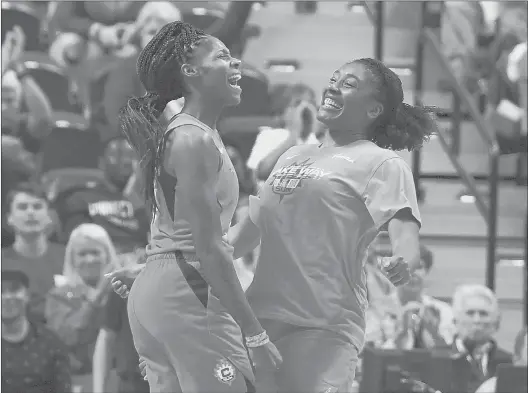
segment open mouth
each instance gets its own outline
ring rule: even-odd
[[[322,104],[323,108],[330,110],[339,111],[340,111],[343,109],[343,105],[335,100],[335,99],[329,97],[325,97]]]
[[[239,87],[238,83],[241,78],[241,74],[234,74],[227,79],[229,86],[235,89],[240,90],[241,90],[240,85]]]

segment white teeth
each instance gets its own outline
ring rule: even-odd
[[[324,103],[325,106],[327,106],[331,107],[335,109],[340,109],[343,107],[331,98],[325,98]]]
[[[228,78],[228,82],[232,85],[236,86],[238,85],[238,81],[241,79],[241,75],[239,74],[235,75],[234,75]]]

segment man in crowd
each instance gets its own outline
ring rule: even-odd
[[[396,288],[388,297],[385,302],[376,302],[384,304],[383,308],[378,314],[378,319],[374,316],[369,319],[369,331],[371,336],[383,339],[376,344],[385,348],[392,348],[407,349],[444,347],[451,344],[454,331],[452,310],[448,304],[425,294],[425,282],[433,266],[433,253],[424,246],[421,246],[421,268],[416,270],[410,282],[406,285]]]
[[[2,270],[1,282],[2,356],[2,380],[1,391],[5,393],[42,393],[71,392],[71,379],[68,353],[59,339],[41,324],[29,321],[26,312],[30,297],[28,276],[20,270]]]
[[[44,312],[46,295],[54,285],[54,275],[62,274],[65,250],[64,246],[50,242],[48,237],[52,222],[50,216],[49,206],[44,191],[36,185],[25,183],[17,186],[10,191],[6,199],[6,205],[7,213],[6,222],[12,229],[14,233],[14,242],[12,246],[2,249],[1,255],[2,259],[2,268],[19,270],[28,276],[32,284],[28,311],[31,317],[44,321]]]
[[[63,234],[67,240],[72,230],[82,223],[95,223],[106,229],[120,254],[131,253],[138,247],[142,247],[146,244],[149,224],[145,207],[137,208],[123,193],[137,165],[136,155],[124,137],[117,137],[108,141],[104,148],[100,160],[100,167],[104,175],[104,181],[94,184],[90,183],[70,189],[63,190],[56,198],[55,203],[63,228]]]
[[[482,285],[475,284],[473,285],[462,285],[455,290],[452,303],[456,330],[452,348],[453,353],[457,355],[461,362],[457,369],[465,378],[466,387],[465,391],[474,391],[486,380],[496,374],[498,364],[512,363],[512,355],[498,347],[494,337],[499,328],[500,322],[500,313],[497,298],[490,289]]]

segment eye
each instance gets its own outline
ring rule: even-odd
[[[346,82],[345,80],[344,86],[353,88],[357,87],[357,82],[354,80],[350,81],[352,80],[347,80]]]

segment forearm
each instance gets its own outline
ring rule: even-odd
[[[421,267],[420,246],[419,238],[418,234],[410,231],[402,231],[397,235],[390,238],[392,251],[392,256],[399,256],[403,258],[409,265],[411,272]]]
[[[240,327],[243,334],[247,337],[256,335],[262,332],[263,330],[248,302],[235,270],[233,260],[223,245],[219,245],[206,252],[198,252],[198,256],[201,262],[203,272],[206,280],[211,287],[212,291],[219,299],[222,304],[233,317]]]
[[[229,229],[227,236],[228,240],[228,243],[232,245],[234,249],[233,258],[236,259],[243,257],[255,249],[260,244],[260,232],[257,226],[252,221],[248,213],[239,223]]]
[[[29,76],[24,76],[21,81],[24,93],[24,98],[29,111],[29,120],[28,124],[29,130],[32,135],[45,137],[51,129],[52,115],[53,111],[49,100],[46,95],[34,80],[34,79]]]
[[[95,348],[93,358],[93,393],[103,393],[107,391],[106,386],[108,377],[112,364],[112,359],[111,355],[114,351],[115,346],[113,341],[101,337],[102,332],[100,332]]]
[[[214,26],[209,33],[222,41],[229,48],[239,39],[249,18],[254,1],[232,1],[229,5],[224,19],[219,27]]]

